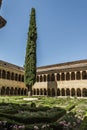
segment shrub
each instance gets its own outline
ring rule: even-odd
[[[80,129],[81,130],[87,130],[87,117],[85,117],[81,124]]]
[[[33,101],[31,104],[31,107],[36,108],[36,105]]]

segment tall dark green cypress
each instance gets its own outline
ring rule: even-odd
[[[36,80],[36,47],[37,33],[36,22],[35,9],[33,8],[31,9],[30,22],[28,36],[27,44],[26,49],[25,63],[24,67],[25,71],[25,77],[24,75],[25,79],[25,83],[28,88],[29,92],[30,91],[32,90],[32,86],[33,86]]]

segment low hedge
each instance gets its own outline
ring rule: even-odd
[[[85,117],[82,122],[80,128],[80,130],[87,130],[87,117]]]
[[[67,106],[66,110],[67,108],[67,111],[70,111],[75,108],[75,104],[70,104],[72,105]]]
[[[35,116],[34,113],[32,116],[26,115],[28,116],[24,115],[24,117],[22,113],[20,114],[13,115],[9,114],[1,113],[0,114],[1,117],[5,117],[9,119],[11,119],[17,122],[22,123],[28,124],[41,123],[47,123],[54,122],[66,113],[66,111],[62,109],[61,111],[53,111],[55,112],[49,111],[49,114],[48,112],[43,114],[44,115],[40,114],[42,115],[39,114]]]

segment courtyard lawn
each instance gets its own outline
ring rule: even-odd
[[[27,97],[19,96],[1,96],[0,99],[0,129],[5,130],[33,130],[37,129],[42,130],[55,130],[59,128],[60,130],[69,128],[71,130],[79,130],[79,126],[81,125],[82,121],[87,114],[87,100],[85,99],[75,98],[65,97],[67,98],[49,97],[38,97],[37,96],[38,100],[32,101],[22,100]],[[33,97],[31,98],[35,98],[37,97]]]

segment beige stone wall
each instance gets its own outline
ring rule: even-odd
[[[26,87],[24,83],[24,82],[15,81],[11,80],[4,79],[0,79],[0,87],[4,87],[8,88],[6,87],[12,88],[10,87],[15,88],[24,88],[25,90]]]

